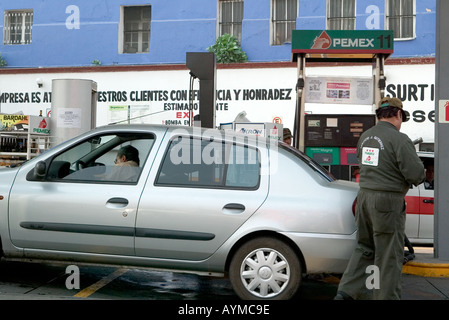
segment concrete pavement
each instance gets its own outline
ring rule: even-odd
[[[415,258],[405,264],[403,268],[402,287],[402,300],[449,300],[449,261],[444,261],[434,257],[433,247],[420,247],[415,249]]]
[[[428,277],[449,277],[449,261],[445,261],[435,258],[434,255],[433,247],[420,247],[418,248],[414,248],[415,252],[415,258],[404,265],[403,269],[403,273],[421,276]]]

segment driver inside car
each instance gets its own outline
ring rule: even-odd
[[[108,175],[107,180],[114,181],[126,181],[133,182],[137,181],[138,176],[140,171],[139,168],[140,161],[139,158],[139,152],[134,146],[128,145],[119,149],[115,162],[114,160],[115,165],[112,169],[111,173]]]

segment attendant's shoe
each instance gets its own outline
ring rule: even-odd
[[[335,295],[334,300],[354,300],[353,298],[344,292],[340,291],[338,291],[336,297]]]

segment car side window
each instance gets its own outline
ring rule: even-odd
[[[425,175],[424,188],[428,190],[433,190],[434,188],[434,158],[426,158],[422,159],[424,165],[425,171]]]
[[[154,136],[150,134],[142,135],[113,134],[91,138],[59,154],[52,160],[48,169],[46,179],[52,181],[88,182],[105,183],[137,183],[141,170],[154,142]]]
[[[212,141],[205,139],[186,137],[177,137],[171,141],[164,157],[156,179],[155,185],[162,186],[185,186],[215,188],[248,189],[257,189],[260,179],[260,157],[257,149],[243,145],[218,141]]]

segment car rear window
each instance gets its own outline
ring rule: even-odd
[[[156,179],[155,185],[164,186],[185,186],[215,188],[248,189],[257,189],[260,181],[260,158],[259,151],[255,148],[235,143],[229,143],[189,137],[179,136],[171,141],[163,160]]]
[[[297,158],[305,163],[316,172],[320,176],[324,179],[330,182],[336,180],[334,176],[328,171],[318,163],[314,160],[299,150],[290,146],[283,144],[279,143],[279,147],[287,151],[292,154]]]

